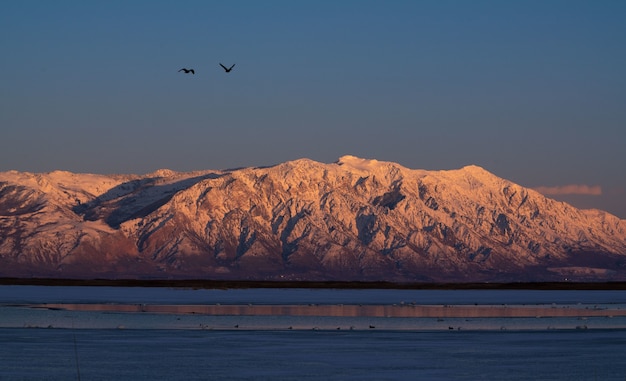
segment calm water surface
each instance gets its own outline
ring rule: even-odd
[[[575,290],[397,290],[382,289],[362,290],[330,289],[184,289],[141,287],[93,287],[0,286],[0,303],[149,303],[182,304],[210,303],[239,304],[255,303],[264,304],[326,303],[379,304],[407,303],[430,304],[549,304],[553,303],[566,304],[584,303],[589,304],[626,304],[626,292],[618,290],[583,291]]]
[[[279,304],[391,304],[400,303],[439,304],[584,305],[617,308],[626,307],[626,293],[622,291],[559,291],[325,290],[288,289],[192,290],[138,288],[86,287],[0,286],[0,380],[70,380],[74,379],[89,380],[212,380],[626,380],[626,323],[623,318],[443,319],[420,319],[265,316],[222,316],[94,312],[35,309],[23,305],[42,303]]]

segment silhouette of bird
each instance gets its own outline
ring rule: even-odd
[[[187,74],[191,72],[191,74],[195,74],[195,73],[194,69],[191,69],[181,68],[178,72],[184,71],[185,74]]]
[[[230,68],[225,67],[224,65],[220,63],[220,66],[224,69],[226,73],[228,73],[232,70],[235,65],[234,63]]]

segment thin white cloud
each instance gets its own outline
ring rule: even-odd
[[[602,188],[597,185],[593,186],[585,185],[566,185],[562,186],[556,186],[550,187],[542,186],[534,188],[534,190],[545,195],[586,195],[597,196],[602,195]]]

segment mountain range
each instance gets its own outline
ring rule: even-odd
[[[600,210],[581,210],[499,177],[473,164],[456,170],[431,171],[406,168],[396,163],[344,156],[330,165],[302,158],[273,166],[187,172],[160,170],[146,175],[104,175],[63,172],[37,173],[10,171],[0,173],[0,277],[38,277],[88,279],[194,279],[239,280],[442,282],[626,281],[626,221]]]

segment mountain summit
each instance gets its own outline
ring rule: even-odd
[[[273,280],[341,280],[415,282],[607,281],[626,280],[626,221],[604,212],[580,210],[494,175],[476,165],[448,171],[412,170],[395,163],[344,156],[331,165],[302,158],[270,167],[217,171],[212,170],[184,173],[162,170],[146,175],[113,175],[77,174],[58,171],[42,174],[11,171],[0,173],[0,277],[113,278],[178,278]]]

